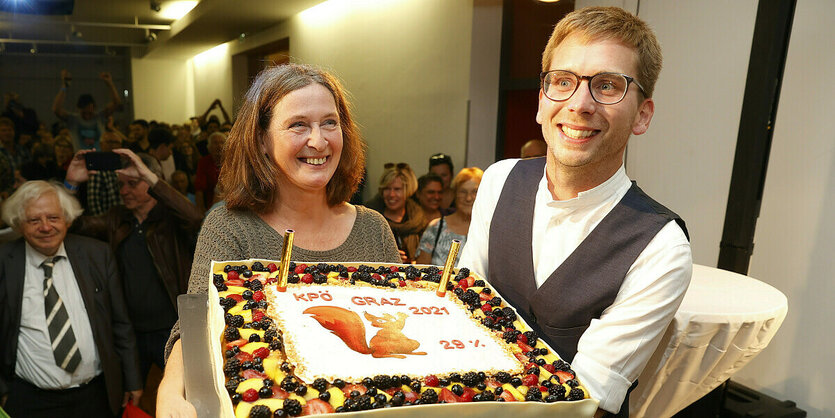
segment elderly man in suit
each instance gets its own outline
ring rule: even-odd
[[[68,227],[82,211],[78,202],[60,185],[41,181],[30,181],[21,186],[3,205],[2,216],[4,221],[22,234],[22,238],[0,246],[0,383],[3,406],[11,416],[40,417],[66,416],[113,417],[128,400],[137,404],[142,394],[134,333],[127,314],[115,259],[107,244],[89,238],[67,234]]]

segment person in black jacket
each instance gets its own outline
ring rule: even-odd
[[[11,416],[30,417],[79,416],[112,418],[129,399],[136,405],[142,394],[134,333],[127,312],[114,256],[106,244],[90,238],[67,234],[68,227],[81,212],[79,203],[59,185],[42,181],[30,181],[22,185],[3,205],[2,219],[24,236],[0,247],[0,342],[0,390],[3,406]]]

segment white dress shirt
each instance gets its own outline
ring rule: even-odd
[[[16,375],[42,389],[65,389],[78,386],[89,381],[101,372],[101,366],[86,308],[63,244],[63,242],[55,255],[64,256],[55,262],[53,269],[53,284],[66,307],[82,359],[74,373],[70,374],[56,364],[46,323],[44,289],[44,271],[41,265],[47,257],[26,243],[25,278],[15,371]]]
[[[680,304],[690,280],[692,268],[690,244],[677,222],[671,221],[660,230],[630,267],[613,304],[604,311],[599,319],[593,320],[578,342],[578,351],[572,363],[580,381],[587,387],[592,397],[600,401],[600,408],[614,413],[618,411],[631,384],[644,368]],[[613,176],[599,186],[579,194],[576,198],[563,201],[552,200],[544,168],[535,197],[532,246],[536,286],[541,286],[621,199],[632,185],[622,166]],[[490,224],[505,181],[518,159],[496,162],[485,171],[474,206],[467,241],[458,266],[467,267],[489,279],[488,254]]]

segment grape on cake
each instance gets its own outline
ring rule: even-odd
[[[567,363],[559,359],[492,289],[465,268],[455,271],[443,298],[435,295],[442,271],[433,266],[421,268],[412,265],[314,264],[290,263],[286,292],[276,290],[279,261],[250,261],[214,262],[211,295],[218,303],[210,304],[210,334],[216,351],[218,380],[225,393],[222,405],[237,417],[281,417],[447,403],[498,402],[537,402],[546,407],[586,400],[581,409],[592,412],[597,408]]]

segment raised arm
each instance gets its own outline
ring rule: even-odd
[[[70,84],[72,78],[70,73],[66,69],[62,69],[60,74],[62,83],[58,93],[55,97],[53,101],[52,109],[55,115],[60,119],[65,119],[68,113],[63,106],[66,96],[66,91]]]
[[[218,106],[224,118],[225,123],[231,123],[231,120],[225,108],[224,108],[220,99],[216,99],[217,106]]]
[[[208,116],[211,112],[214,107],[220,104],[220,100],[219,99],[215,99],[203,114],[197,117],[199,125],[201,126],[205,125]]]
[[[118,93],[112,80],[112,75],[108,72],[103,72],[99,74],[99,78],[103,80],[106,84],[108,88],[111,97],[111,101],[103,110],[103,115],[106,116],[110,115],[115,111],[122,109],[122,103],[121,98]]]

